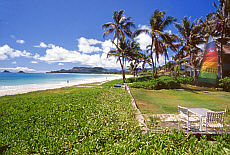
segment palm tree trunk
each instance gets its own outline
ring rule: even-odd
[[[142,66],[142,70],[144,73],[145,69],[145,62],[143,62]]]
[[[198,77],[196,67],[193,67],[194,71],[194,76],[193,74],[195,85],[199,84],[198,83],[197,78]]]
[[[150,56],[152,63],[152,78],[154,79],[155,76],[154,71],[155,71],[154,67],[153,54],[153,47],[154,41],[154,37],[152,34],[152,40],[151,47],[150,51],[151,49],[150,53],[151,51]]]
[[[154,61],[152,55],[152,51],[151,53],[151,56],[150,56],[152,63],[152,76],[153,80],[155,76],[154,72],[155,70]]]
[[[166,61],[166,52],[165,55],[165,74],[167,72]]]
[[[123,85],[125,82],[125,77],[124,64],[124,58],[122,56],[122,62],[120,58],[119,59],[122,71]]]
[[[190,51],[190,65],[193,65],[191,64],[192,62],[192,55]],[[190,67],[190,77],[192,77],[192,67]]]
[[[156,62],[156,53],[155,56],[155,75],[157,75]]]
[[[221,36],[221,47],[219,55],[219,61],[218,65],[220,70],[220,78],[223,78],[223,64],[222,60],[223,50],[223,46],[222,39],[224,38],[223,34],[224,36],[224,24],[223,24]]]
[[[123,81],[123,85],[125,82],[125,77],[124,64],[124,57],[123,55],[122,60],[123,65],[122,69]]]

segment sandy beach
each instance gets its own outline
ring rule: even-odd
[[[70,81],[68,82],[66,81],[62,83],[56,84],[38,84],[22,85],[17,87],[17,88],[6,90],[0,90],[0,96],[12,95],[28,93],[29,92],[39,91],[42,90],[55,89],[64,87],[68,87],[76,85],[92,83],[97,82],[104,82],[122,78],[122,75],[117,75],[113,77],[95,78],[82,80],[76,81]],[[132,77],[132,75],[126,75],[126,78]]]

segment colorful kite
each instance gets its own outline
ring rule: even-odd
[[[207,44],[203,59],[202,64],[199,75],[198,80],[200,82],[208,83],[213,84],[214,84],[215,86],[218,72],[218,54],[217,49],[215,43],[216,42],[211,42]]]

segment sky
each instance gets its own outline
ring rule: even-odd
[[[28,72],[43,72],[62,69],[70,69],[73,67],[102,67],[110,69],[120,69],[120,66],[113,57],[107,58],[107,53],[114,48],[111,42],[111,35],[103,39],[103,32],[102,25],[113,20],[112,16],[114,11],[125,10],[126,17],[131,17],[137,28],[148,27],[150,18],[155,9],[166,11],[166,16],[172,16],[176,18],[178,23],[184,16],[191,17],[192,21],[197,18],[204,17],[210,12],[215,12],[213,2],[219,3],[217,0],[141,0],[53,0],[0,0],[0,71],[7,70],[14,72],[21,70]],[[147,34],[142,34],[134,39],[139,43],[142,50],[144,51],[146,46],[152,41]],[[172,25],[165,29],[167,32],[178,34],[177,29]],[[164,57],[160,57],[158,65],[164,65]],[[174,54],[170,52],[170,57]]]

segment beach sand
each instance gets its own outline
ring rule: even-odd
[[[113,77],[111,77],[97,78],[81,80],[77,81],[66,81],[62,83],[56,84],[39,84],[23,85],[18,87],[18,88],[7,90],[0,90],[0,96],[12,95],[28,93],[29,92],[39,91],[42,90],[55,89],[64,87],[68,87],[76,85],[92,83],[97,82],[104,82],[122,78],[122,75],[117,75]],[[132,77],[132,75],[126,75],[126,78]]]

